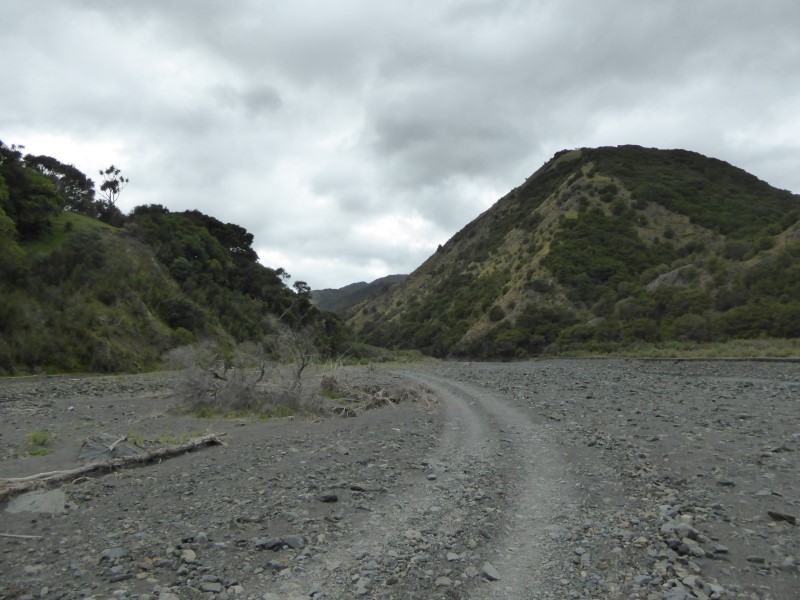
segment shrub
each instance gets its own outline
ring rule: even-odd
[[[29,432],[26,436],[27,445],[29,454],[33,456],[42,456],[50,453],[50,449],[46,447],[49,437],[48,432],[40,429]]]
[[[489,312],[489,319],[493,322],[497,322],[502,320],[505,316],[505,311],[498,305],[494,305]]]

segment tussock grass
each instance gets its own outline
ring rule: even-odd
[[[47,431],[39,429],[38,430],[34,430],[26,434],[26,438],[28,449],[28,454],[32,456],[41,456],[49,454],[51,451],[46,445],[49,439],[49,435]]]

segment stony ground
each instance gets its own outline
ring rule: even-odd
[[[239,598],[269,600],[309,598],[554,599],[625,598],[658,599],[724,598],[795,599],[800,597],[800,534],[800,364],[791,362],[701,361],[554,360],[512,364],[446,363],[380,370],[352,369],[336,375],[346,387],[369,383],[395,401],[352,418],[198,419],[169,413],[179,374],[81,378],[36,378],[0,381],[0,478],[76,467],[82,440],[99,433],[128,438],[148,447],[171,444],[211,431],[226,432],[227,446],[206,448],[170,459],[17,496],[0,503],[0,598]],[[49,454],[29,457],[26,435],[46,430]],[[395,392],[404,387],[416,390],[410,397]]]

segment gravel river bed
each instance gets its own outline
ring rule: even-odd
[[[449,362],[341,369],[335,374],[343,389],[367,386],[385,401],[380,408],[281,418],[197,418],[172,412],[182,373],[111,376],[63,376],[0,379],[0,492],[8,479],[81,466],[78,455],[86,438],[100,434],[151,449],[215,432],[224,433],[225,446],[209,446],[166,459],[81,477],[58,485],[10,495],[0,501],[0,598],[207,599],[295,600],[312,598],[463,599],[799,599],[800,583],[800,363],[790,361],[565,359],[500,364]]]

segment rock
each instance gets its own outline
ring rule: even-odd
[[[56,515],[63,514],[70,505],[64,492],[59,489],[54,490],[35,490],[21,494],[12,498],[4,510],[9,513],[18,513],[22,512],[41,513]]]
[[[281,549],[284,545],[284,542],[282,538],[274,537],[264,537],[256,540],[256,547],[259,549],[264,549],[276,551]]]
[[[101,554],[101,561],[107,561],[112,562],[121,558],[129,556],[129,553],[124,548],[120,547],[116,547],[110,549],[104,550]]]
[[[492,581],[496,581],[501,579],[500,574],[492,564],[488,562],[485,562],[482,568],[482,574],[487,580]]]
[[[283,543],[293,549],[300,549],[304,548],[306,544],[304,538],[300,535],[293,535],[287,535],[282,538]]]
[[[356,596],[361,596],[366,595],[369,591],[368,581],[362,578],[357,581],[354,592]]]
[[[202,582],[200,585],[200,590],[204,592],[221,593],[223,589],[223,585],[218,582]]]
[[[793,525],[797,525],[797,519],[795,516],[779,512],[773,511],[767,511],[767,514],[773,519],[777,521],[784,521],[789,523]]]
[[[204,532],[200,532],[194,536],[194,541],[199,544],[204,545],[208,545],[209,543],[209,539],[206,533]]]
[[[324,503],[333,503],[338,502],[338,495],[331,492],[327,492],[317,496],[317,500]]]
[[[441,587],[448,587],[452,586],[453,583],[451,579],[445,576],[441,576],[443,577],[439,577],[435,580],[435,584],[434,584],[436,588]]]
[[[196,554],[194,550],[190,548],[186,548],[181,551],[181,562],[188,564],[193,564],[197,562]]]

